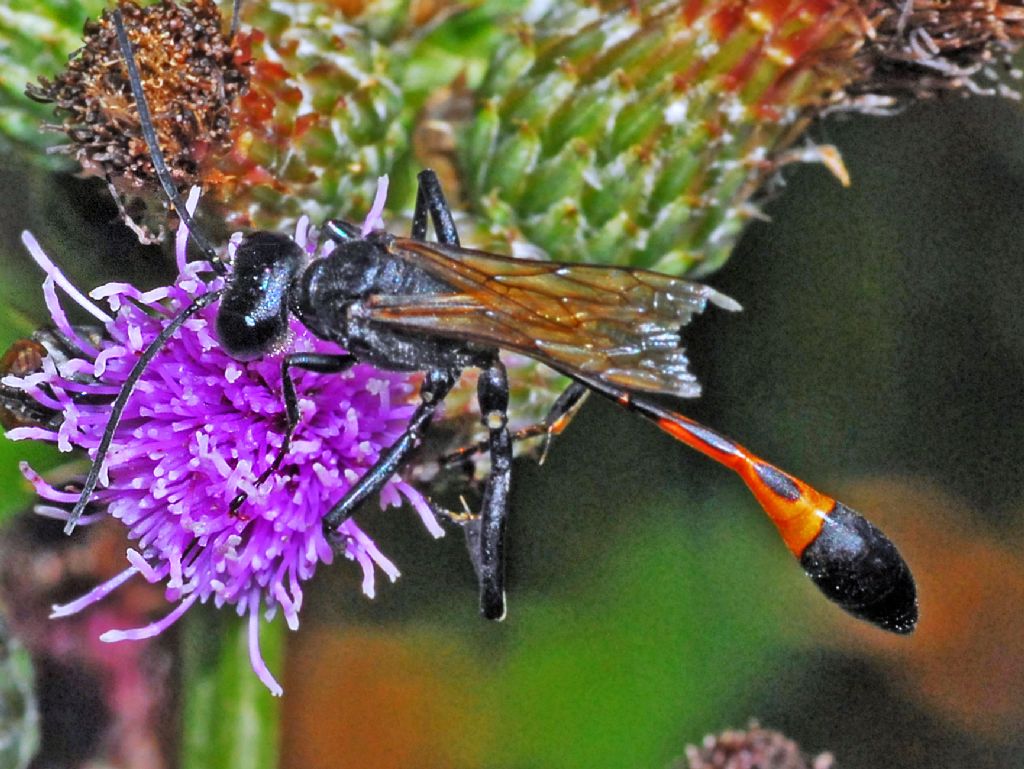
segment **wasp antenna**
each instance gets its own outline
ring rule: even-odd
[[[883,629],[900,634],[912,633],[918,618],[916,587],[910,569],[893,543],[876,527],[852,509],[754,455],[731,439],[680,414],[663,408],[656,403],[595,381],[576,377],[588,386],[654,422],[663,431],[737,473],[741,477],[777,528],[784,542],[822,593],[846,611]]]
[[[232,14],[229,35],[229,39],[233,42],[238,31],[239,25],[239,19],[242,0],[233,0],[232,7]]]
[[[159,334],[146,348],[132,369],[121,388],[113,404],[111,413],[79,498],[71,513],[64,530],[65,534],[71,534],[96,488],[105,458],[122,415],[136,384],[150,363],[163,346],[186,321],[219,297],[222,291],[218,290],[199,296],[167,324]]]
[[[115,8],[112,14],[120,49],[127,67],[130,85],[139,115],[141,129],[147,145],[157,178],[177,214],[186,225],[190,237],[211,263],[214,269],[223,274],[227,270],[213,247],[197,228],[182,199],[174,183],[161,151],[131,44],[127,34],[120,8]]]

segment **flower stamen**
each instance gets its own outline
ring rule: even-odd
[[[92,606],[137,574],[161,587],[174,608],[163,618],[142,628],[108,631],[101,638],[108,642],[152,637],[168,627],[198,601],[232,606],[250,622],[250,653],[255,673],[274,694],[282,691],[259,654],[259,621],[281,610],[290,629],[298,627],[303,598],[302,583],[339,553],[360,566],[363,593],[372,598],[378,572],[394,582],[400,572],[353,520],[346,521],[336,539],[326,539],[321,518],[404,432],[416,392],[411,376],[359,364],[339,376],[299,370],[293,378],[303,416],[285,468],[261,485],[244,522],[229,513],[230,500],[252,480],[252,468],[263,463],[284,438],[280,355],[296,352],[337,353],[337,346],[317,338],[292,318],[288,348],[253,361],[235,361],[221,347],[212,326],[225,276],[204,277],[203,261],[185,262],[186,227],[179,227],[175,251],[181,273],[174,284],[144,292],[126,284],[108,284],[93,291],[114,309],[104,328],[86,333],[67,320],[54,287],[60,284],[51,260],[43,258],[50,312],[61,334],[53,334],[39,371],[3,380],[57,413],[52,424],[12,429],[8,438],[42,440],[88,451],[95,461],[81,493],[52,487],[25,464],[22,471],[43,500],[39,513],[72,524],[90,501],[90,521],[107,514],[123,523],[132,542],[126,569],[73,602],[53,607],[53,617],[65,617]],[[379,494],[382,508],[409,500],[433,536],[443,534],[427,503],[412,486],[396,477]],[[296,228],[296,238],[315,259],[324,256],[332,243],[317,244],[304,219]],[[371,221],[379,222],[387,183],[376,199]],[[37,242],[27,234],[25,246],[42,255]],[[200,194],[192,190],[187,205],[194,210]]]
[[[137,574],[139,570],[134,566],[130,566],[112,578],[102,583],[81,597],[66,604],[52,606],[50,615],[52,619],[70,616],[79,612],[104,598]]]
[[[378,178],[377,187],[373,204],[362,225],[360,234],[364,239],[372,231],[376,228],[384,228],[384,222],[382,216],[386,201],[389,184],[389,178],[386,174]]]
[[[100,640],[107,643],[113,643],[128,640],[144,640],[158,635],[175,623],[195,602],[199,597],[198,593],[194,593],[180,602],[175,608],[161,619],[140,628],[121,630],[116,629],[107,631],[100,635]]]

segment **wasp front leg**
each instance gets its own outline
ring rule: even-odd
[[[411,232],[413,238],[425,241],[427,233],[427,214],[431,217],[437,239],[442,244],[459,246],[460,242],[454,219],[435,172],[427,168],[418,174],[418,185]]]
[[[288,451],[300,418],[297,393],[290,371],[294,368],[319,373],[341,373],[356,364],[357,358],[349,354],[294,353],[284,356],[282,360],[282,385],[286,419],[286,430],[282,442],[273,461],[256,480],[254,486],[258,488],[278,471]],[[235,514],[248,498],[248,493],[242,492],[235,497],[230,506],[230,513]]]
[[[459,372],[443,369],[434,369],[427,372],[420,390],[421,400],[402,434],[377,461],[349,490],[345,495],[323,518],[324,534],[332,541],[341,524],[350,517],[360,503],[381,489],[392,476],[398,471],[409,455],[421,442],[422,436],[435,412],[458,379]]]

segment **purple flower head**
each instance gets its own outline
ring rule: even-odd
[[[70,604],[54,607],[53,617],[67,616],[88,607],[136,575],[164,586],[167,600],[177,605],[164,618],[143,628],[107,631],[103,641],[143,639],[160,633],[198,601],[234,605],[238,613],[249,617],[251,662],[257,674],[275,695],[283,691],[263,663],[257,641],[260,614],[271,619],[279,609],[294,630],[303,599],[302,583],[312,577],[319,562],[331,563],[334,551],[322,532],[322,517],[401,434],[412,411],[413,379],[360,364],[342,374],[294,373],[301,418],[281,470],[257,489],[253,482],[271,462],[285,435],[286,417],[282,394],[280,354],[299,351],[337,352],[336,346],[315,338],[293,319],[289,344],[279,354],[248,362],[237,362],[221,350],[213,333],[215,303],[188,320],[158,353],[137,384],[113,438],[94,501],[125,525],[136,546],[127,552],[128,568]],[[74,289],[27,232],[22,241],[48,274],[42,288],[54,325],[77,351],[65,362],[45,358],[42,372],[3,380],[63,415],[59,428],[23,427],[8,431],[9,438],[54,441],[64,452],[83,447],[94,456],[110,415],[110,404],[141,353],[171,319],[198,296],[220,289],[224,278],[203,279],[210,265],[185,260],[186,229],[181,227],[176,242],[179,277],[173,285],[142,292],[128,284],[106,284],[90,295],[109,304],[112,317]],[[363,593],[372,598],[377,568],[394,581],[399,572],[352,519],[338,529],[345,555],[363,568]],[[434,537],[442,533],[424,497],[396,476],[385,485],[379,497],[383,508],[408,499]],[[36,509],[44,514],[65,519],[78,494],[52,488],[26,465],[23,471],[45,502]],[[102,323],[103,334],[88,334],[70,324],[56,295],[57,285]],[[300,220],[295,240],[313,256],[318,248]],[[242,491],[250,498],[236,514],[228,507]],[[375,205],[371,225],[379,219],[380,207]]]

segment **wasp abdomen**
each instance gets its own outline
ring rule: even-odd
[[[890,631],[903,634],[913,631],[918,618],[918,609],[915,583],[908,566],[892,542],[876,527],[856,512],[837,501],[834,507],[824,519],[819,534],[802,552],[800,561],[807,574],[827,597],[852,614]]]

